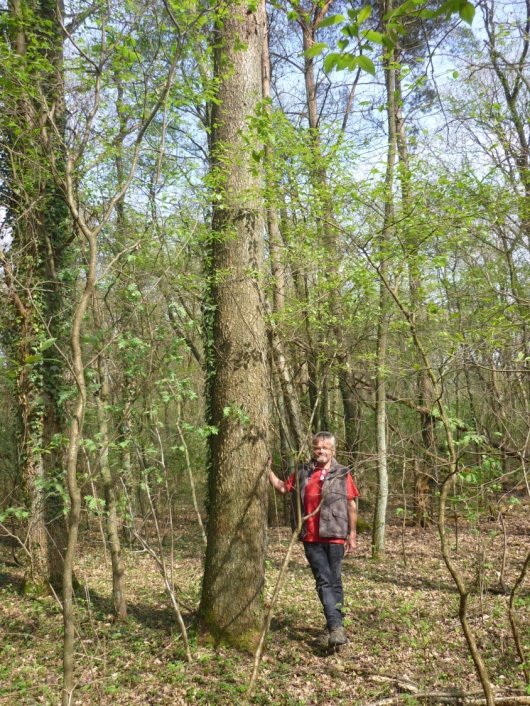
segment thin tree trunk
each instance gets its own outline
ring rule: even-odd
[[[530,551],[528,551],[521,570],[514,584],[510,594],[508,609],[508,616],[512,634],[516,648],[517,654],[521,664],[521,670],[524,676],[527,685],[530,685],[530,669],[528,656],[525,652],[524,640],[522,640],[514,609],[514,605],[518,590],[523,585],[530,566]]]
[[[387,358],[389,298],[387,288],[389,247],[394,225],[394,208],[393,195],[394,175],[397,147],[397,140],[395,116],[395,80],[396,70],[393,66],[395,55],[392,48],[384,58],[383,65],[385,76],[387,107],[388,142],[386,171],[384,187],[384,220],[379,243],[379,305],[377,335],[375,403],[376,401],[376,441],[378,485],[372,536],[372,557],[378,558],[385,554],[385,543],[386,518],[388,499],[387,434],[386,388],[386,370]],[[385,0],[383,15],[392,10],[392,0]]]
[[[343,368],[339,376],[339,386],[344,414],[345,450],[352,462],[356,460],[359,449],[361,419],[360,396],[350,364],[346,356],[342,362]]]
[[[284,309],[286,294],[286,285],[285,266],[282,255],[283,249],[283,240],[280,228],[276,200],[278,192],[278,185],[270,145],[266,140],[264,147],[265,182],[266,190],[266,208],[267,228],[269,239],[270,260],[273,283],[272,298],[274,312],[280,312]],[[267,28],[263,46],[262,61],[262,75],[263,97],[265,101],[270,101],[271,97],[270,85],[271,81],[270,70],[269,33]],[[270,116],[270,108],[267,104],[267,111]]]
[[[96,271],[96,236],[86,228],[82,231],[89,244],[89,258],[84,289],[75,309],[71,332],[72,366],[78,393],[74,412],[71,419],[67,455],[66,479],[70,506],[68,517],[68,540],[64,562],[63,585],[63,623],[64,627],[63,650],[63,683],[62,706],[71,706],[75,685],[74,679],[75,641],[75,627],[73,593],[73,575],[81,508],[81,496],[77,478],[77,463],[80,440],[81,440],[86,402],[86,386],[84,376],[84,367],[81,348],[81,333],[83,318],[94,290]],[[69,180],[71,189],[71,177]]]
[[[331,263],[336,262],[335,243],[330,227],[332,210],[330,200],[328,179],[321,148],[318,114],[317,87],[314,69],[314,58],[304,55],[304,79],[310,144],[313,156],[313,166],[311,176],[314,192],[324,201],[323,214],[316,214],[318,227],[324,246],[329,249]],[[321,331],[313,332],[308,330],[308,353],[309,393],[312,417],[312,426],[313,432],[329,428],[329,417],[327,404],[328,396],[327,392],[328,376],[319,355],[322,349],[321,345],[325,336]],[[309,13],[293,2],[292,6],[298,15],[298,23],[302,31],[303,51],[307,52],[315,42],[317,25],[324,18],[333,1],[327,0],[322,5],[313,3]],[[308,300],[308,310],[311,306],[311,289],[318,289],[321,274],[317,273],[313,278],[309,272],[306,276],[306,296]],[[306,315],[306,326],[309,327],[310,316]]]
[[[115,485],[109,462],[109,449],[110,441],[108,423],[108,408],[110,397],[109,383],[105,363],[104,354],[100,352],[97,361],[97,371],[99,390],[96,399],[100,449],[99,456],[99,464],[105,499],[105,519],[106,533],[110,549],[112,572],[112,588],[114,610],[119,620],[125,620],[127,616],[127,606],[125,594],[124,567],[121,554],[121,544],[119,534],[119,526]],[[103,331],[103,325],[99,301],[95,292],[93,299],[93,307],[96,330]]]
[[[272,356],[279,381],[288,422],[290,436],[293,440],[295,455],[300,457],[307,452],[307,438],[303,431],[301,410],[298,395],[294,385],[291,367],[280,335],[274,320],[274,315],[282,312],[285,305],[286,287],[285,266],[282,260],[283,242],[280,229],[275,197],[278,192],[270,146],[267,141],[264,146],[264,162],[265,166],[267,227],[269,238],[269,247],[273,287],[272,294],[272,312],[268,310],[268,303],[265,298],[263,303],[268,317],[268,330],[271,341]],[[264,40],[262,59],[262,74],[263,96],[265,100],[270,99],[270,74],[269,35],[267,30]]]
[[[399,159],[399,178],[401,186],[401,207],[403,227],[403,234],[401,238],[404,244],[409,283],[410,305],[418,323],[424,318],[424,307],[420,295],[422,285],[421,274],[418,263],[420,236],[406,224],[413,213],[413,201],[411,191],[411,175],[405,122],[402,109],[403,99],[401,80],[398,72],[394,72],[394,93],[393,106],[395,118],[396,148]],[[431,516],[431,497],[434,475],[431,461],[435,453],[435,438],[434,419],[432,413],[432,386],[425,370],[419,369],[417,376],[417,403],[419,408],[427,410],[420,413],[420,421],[422,448],[419,461],[415,464],[414,491],[414,520],[417,525],[426,527]],[[395,61],[401,62],[400,51],[396,50]]]
[[[315,193],[322,203],[322,213],[317,215],[322,244],[328,252],[331,272],[323,273],[328,281],[340,258],[335,230],[335,221],[333,203],[333,197],[321,143],[317,89],[314,67],[314,59],[306,54],[304,58],[304,76],[308,121],[313,159],[312,179]],[[355,449],[357,445],[358,406],[354,401],[355,387],[350,385],[351,368],[348,353],[348,346],[341,323],[342,304],[333,285],[328,290],[323,315],[333,321],[331,328],[332,337],[336,343],[336,350],[332,352],[336,362],[336,374],[338,378],[344,418],[345,447],[349,450]],[[313,382],[310,392],[312,409],[314,409],[314,430],[330,428],[333,414],[330,391],[331,365],[323,366],[319,358],[320,351],[320,341],[329,337],[325,334],[317,335],[315,345],[310,347],[312,359],[309,359],[310,378]],[[297,13],[297,19],[302,31],[303,49],[305,53],[315,44],[317,28],[332,6],[334,0],[327,0],[322,3],[313,3],[310,14],[293,2],[292,7]],[[350,109],[354,90],[348,103],[347,113]]]
[[[464,576],[456,561],[452,558],[448,544],[446,525],[446,513],[449,491],[459,470],[459,456],[453,435],[452,422],[449,417],[443,399],[443,394],[433,369],[418,333],[413,312],[407,309],[385,277],[383,282],[408,324],[413,343],[431,383],[433,389],[441,424],[444,432],[447,449],[447,457],[446,462],[447,472],[441,484],[438,509],[438,528],[442,557],[458,591],[459,597],[459,618],[468,647],[484,692],[487,706],[495,706],[495,700],[487,668],[479,649],[469,622],[467,612],[467,604],[469,596],[469,590],[465,582]]]

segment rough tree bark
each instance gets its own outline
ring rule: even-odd
[[[267,457],[268,385],[265,326],[260,293],[260,276],[262,265],[263,210],[259,195],[261,183],[251,159],[248,141],[253,139],[248,122],[262,96],[261,62],[266,12],[261,1],[254,10],[246,4],[229,2],[222,5],[215,33],[214,70],[220,85],[213,113],[212,151],[213,218],[209,264],[210,298],[206,305],[205,327],[206,333],[208,420],[218,431],[209,438],[209,508],[206,561],[200,610],[201,627],[215,639],[245,649],[255,648],[262,624],[265,538],[267,507]]]
[[[66,540],[63,503],[59,489],[63,482],[63,451],[59,441],[65,426],[64,415],[59,402],[65,371],[61,353],[65,342],[64,326],[68,284],[66,273],[72,225],[64,195],[54,179],[50,178],[49,153],[55,151],[56,170],[64,171],[64,132],[65,114],[63,76],[63,39],[56,2],[13,0],[9,3],[12,53],[3,68],[5,85],[9,86],[2,106],[7,125],[2,131],[3,166],[8,217],[12,225],[13,240],[8,254],[1,254],[7,288],[14,306],[14,314],[7,343],[17,361],[17,394],[21,427],[20,444],[21,476],[29,512],[27,546],[31,559],[25,577],[25,590],[32,593],[47,592],[50,583],[56,590],[61,590],[63,557]],[[54,128],[50,129],[48,117],[54,115]]]

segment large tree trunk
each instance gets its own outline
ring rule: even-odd
[[[201,626],[216,640],[251,649],[257,644],[263,617],[263,597],[265,534],[267,510],[267,456],[268,387],[266,340],[259,276],[262,269],[263,210],[259,193],[260,181],[252,164],[245,136],[250,139],[248,121],[261,97],[261,58],[265,21],[264,3],[260,3],[254,12],[245,4],[227,3],[224,7],[224,16],[217,26],[214,56],[219,88],[213,119],[212,152],[212,179],[216,195],[213,204],[213,229],[209,264],[211,289],[206,318],[206,344],[209,423],[218,430],[209,442],[209,510],[206,560],[200,611]]]
[[[64,115],[62,33],[57,16],[57,3],[46,0],[32,3],[14,0],[10,4],[13,52],[7,76],[14,79],[3,107],[10,124],[5,128],[4,157],[9,187],[7,202],[8,216],[13,224],[13,238],[9,256],[2,254],[5,280],[16,311],[7,342],[17,361],[17,384],[21,431],[20,456],[22,460],[21,476],[29,511],[27,542],[31,559],[26,576],[25,589],[31,593],[46,591],[49,583],[60,590],[66,537],[61,487],[63,483],[63,452],[59,440],[64,430],[64,417],[59,400],[64,381],[64,367],[58,348],[65,342],[64,323],[65,279],[61,275],[66,266],[72,227],[64,195],[50,176],[49,154],[53,151],[56,171],[64,171]],[[39,49],[40,62],[26,59],[28,42]],[[54,129],[48,130],[47,116],[54,115]]]

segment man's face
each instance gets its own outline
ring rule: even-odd
[[[318,467],[329,467],[334,456],[335,450],[332,442],[328,439],[317,439],[312,448],[313,452],[313,457]]]

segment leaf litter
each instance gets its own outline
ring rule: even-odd
[[[176,622],[153,559],[136,548],[124,549],[129,617],[125,624],[116,623],[112,615],[110,561],[102,560],[101,540],[96,531],[79,545],[76,573],[83,587],[77,594],[76,688],[73,705],[131,706],[265,704],[288,706],[367,706],[379,703],[449,703],[435,694],[456,695],[454,703],[464,703],[462,694],[481,696],[480,686],[458,620],[458,595],[441,557],[435,528],[388,526],[385,558],[377,563],[370,559],[370,534],[359,534],[358,551],[344,563],[345,621],[351,642],[335,652],[321,649],[318,639],[324,629],[321,610],[301,546],[296,546],[273,618],[254,694],[247,700],[246,691],[252,669],[253,656],[207,645],[197,635],[194,612],[199,602],[202,572],[202,541],[197,527],[183,519],[176,559],[175,580],[190,633],[193,663],[187,664]],[[0,615],[3,631],[0,647],[0,705],[58,704],[61,690],[62,615],[53,598],[35,599],[21,595],[22,572],[5,546],[0,543]],[[504,542],[496,522],[482,523],[480,527],[459,527],[457,558],[471,586],[468,617],[497,693],[524,699],[525,685],[507,615],[508,596],[498,589]],[[521,570],[530,537],[528,505],[505,520],[508,540],[503,580],[510,589]],[[289,530],[275,528],[269,535],[265,597],[269,601],[289,540]],[[530,600],[528,582],[519,588],[515,603],[517,621],[527,656],[530,652]]]

